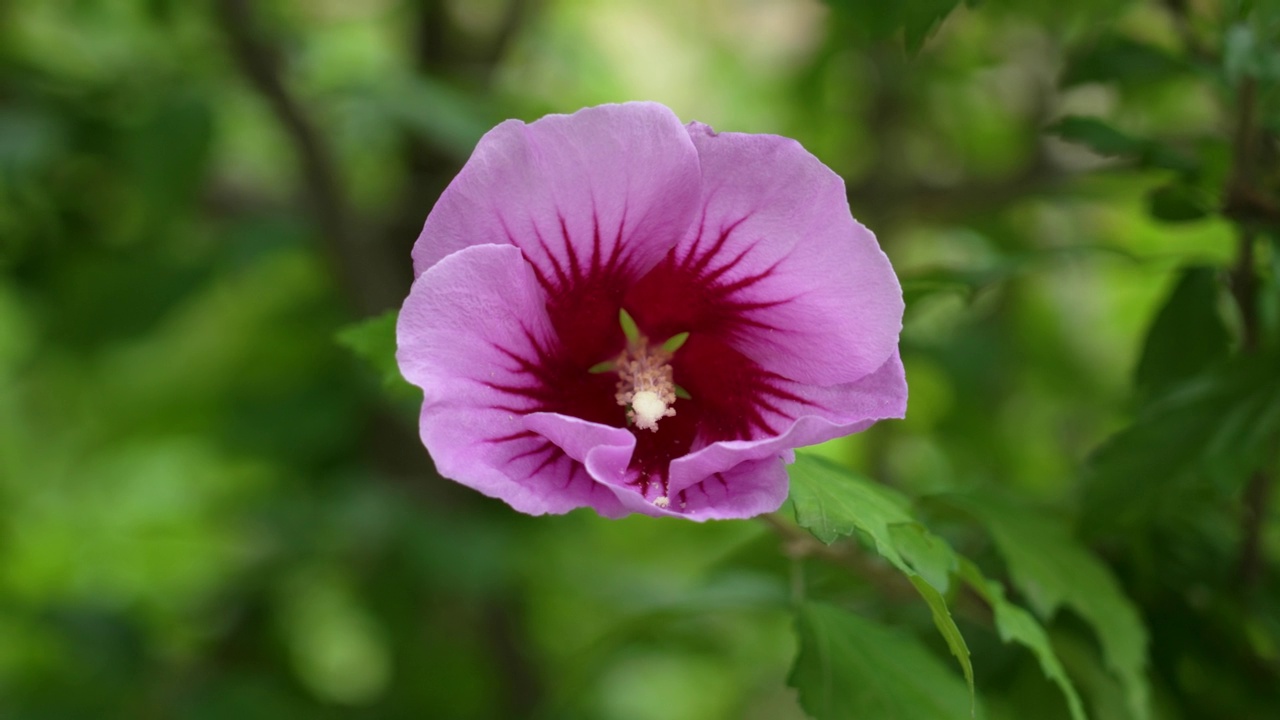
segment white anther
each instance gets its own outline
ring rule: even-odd
[[[663,401],[656,392],[649,390],[645,390],[635,393],[631,401],[631,406],[636,427],[656,432],[658,420],[664,417],[674,415],[674,410],[669,408]]]
[[[669,507],[670,501],[668,497],[664,496],[660,496],[653,501],[653,503],[657,508],[665,509]]]
[[[616,396],[617,403],[627,408],[628,421],[638,429],[657,432],[659,419],[676,415],[672,405],[676,398],[669,353],[660,347],[649,347],[643,338],[621,355],[615,364],[619,378]]]

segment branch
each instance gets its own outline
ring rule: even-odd
[[[1257,297],[1257,277],[1255,265],[1255,248],[1258,224],[1268,222],[1268,216],[1276,217],[1274,203],[1257,187],[1259,130],[1256,124],[1256,81],[1250,76],[1241,81],[1233,143],[1233,167],[1224,202],[1225,212],[1238,226],[1238,246],[1236,263],[1231,272],[1231,293],[1240,313],[1242,330],[1241,353],[1251,354],[1257,351],[1261,333]],[[1244,588],[1256,587],[1262,579],[1265,563],[1262,546],[1262,534],[1272,491],[1272,478],[1268,469],[1263,467],[1252,473],[1243,495],[1242,522],[1242,542],[1238,564],[1238,580]]]
[[[256,30],[251,6],[246,0],[214,0],[215,14],[235,63],[246,79],[268,104],[292,145],[300,165],[302,190],[317,232],[322,239],[332,272],[342,288],[365,315],[381,309],[376,295],[377,279],[369,277],[370,267],[359,247],[348,200],[342,187],[339,170],[325,141],[300,102],[285,84],[278,53]]]

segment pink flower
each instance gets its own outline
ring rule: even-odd
[[[777,509],[788,494],[785,468],[794,448],[861,431],[880,419],[903,417],[907,387],[897,348],[903,308],[900,285],[873,235],[851,217],[841,179],[793,140],[775,136],[717,132],[697,122],[684,127],[668,108],[650,102],[595,107],[532,122],[505,121],[487,134],[432,210],[412,252],[416,279],[399,317],[397,360],[406,379],[425,390],[420,433],[441,474],[532,514],[562,513],[585,505],[610,518],[633,512],[697,519],[748,517]]]

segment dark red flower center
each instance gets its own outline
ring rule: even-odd
[[[630,428],[637,440],[631,464],[636,483],[647,497],[651,483],[660,483],[659,494],[665,497],[669,462],[714,442],[766,436],[781,430],[779,401],[803,401],[782,388],[781,379],[732,347],[732,338],[740,332],[770,328],[752,316],[752,311],[787,301],[744,302],[737,299],[742,291],[766,278],[773,268],[752,276],[734,272],[747,253],[726,256],[722,251],[736,224],[721,231],[711,243],[698,243],[682,258],[674,251],[639,280],[630,280],[620,251],[605,259],[599,251],[599,239],[585,268],[571,249],[567,268],[557,263],[534,269],[548,297],[548,313],[557,338],[554,347],[538,348],[538,358],[513,358],[530,378],[530,386],[503,390],[534,400],[537,410],[558,413],[610,426]],[[600,364],[617,359],[630,348],[618,315],[625,308],[650,344],[656,346],[685,331],[689,338],[668,359],[674,382],[688,394],[673,402],[674,415],[661,417],[652,431],[636,427],[628,405],[619,402],[618,372],[599,372]]]

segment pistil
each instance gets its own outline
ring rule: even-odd
[[[628,419],[639,429],[656,432],[658,422],[661,418],[674,416],[677,412],[671,407],[677,397],[671,364],[672,353],[661,347],[650,347],[646,339],[639,336],[615,363],[619,377],[616,396],[617,403],[628,409]]]

